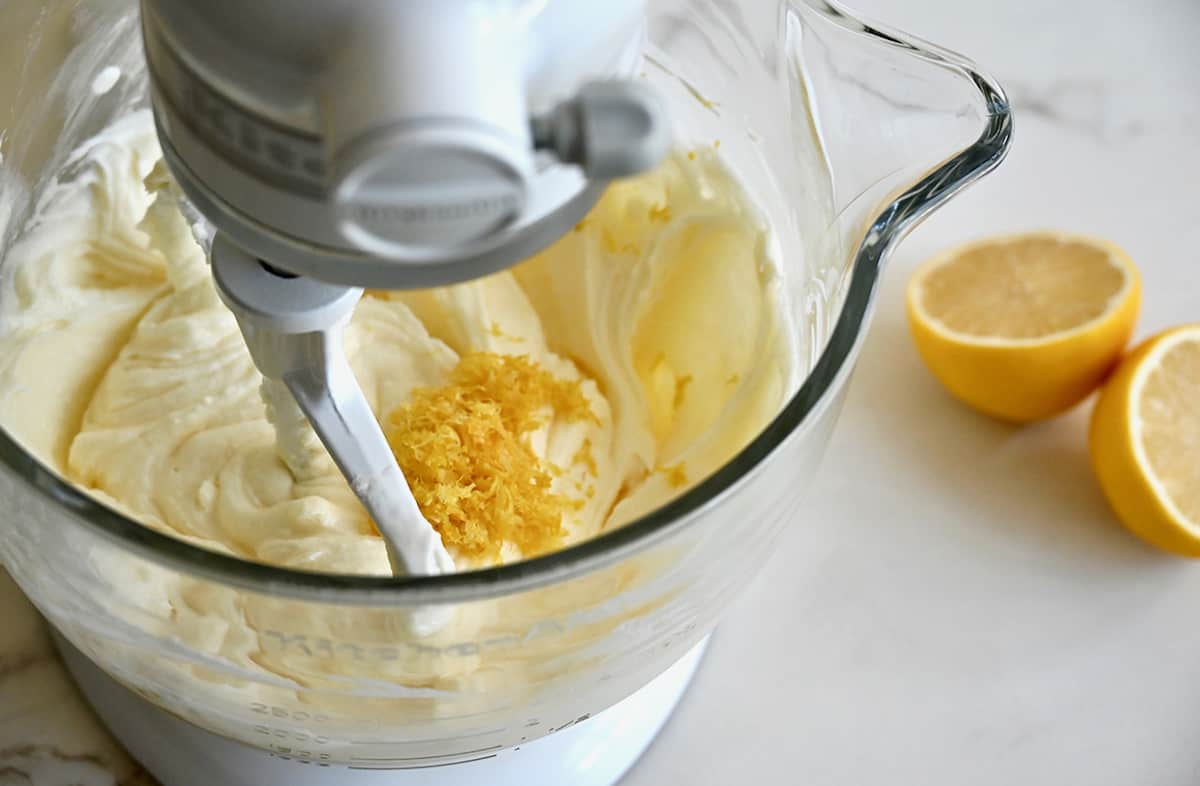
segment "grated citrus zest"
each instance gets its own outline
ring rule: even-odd
[[[593,452],[592,442],[590,438],[585,438],[576,454],[572,459],[572,464],[582,463],[590,474],[594,476],[598,475],[598,469]]]
[[[523,343],[526,338],[516,335],[510,335],[504,332],[501,326],[498,322],[492,321],[488,330],[489,335],[495,338],[505,339],[517,343]]]
[[[384,429],[421,510],[451,550],[474,558],[497,559],[505,542],[513,544],[527,557],[554,549],[564,537],[563,513],[580,509],[584,503],[552,490],[552,481],[562,472],[534,454],[528,436],[555,416],[572,422],[597,420],[578,380],[559,379],[526,357],[477,352],[464,354],[443,386],[415,390],[410,400],[391,413]]]
[[[666,473],[669,485],[674,488],[682,488],[688,484],[688,478],[685,471],[684,463],[682,462],[666,467],[662,467],[661,471]]]
[[[672,217],[672,212],[669,205],[653,205],[648,212],[648,218],[651,223],[666,223],[670,221]]]

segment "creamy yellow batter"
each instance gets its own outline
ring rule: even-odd
[[[358,574],[390,573],[383,541],[305,423],[283,423],[263,399],[261,383],[232,316],[216,297],[202,250],[176,207],[147,112],[128,116],[76,150],[58,182],[46,189],[22,238],[7,253],[0,309],[0,424],[58,473],[145,524],[206,548],[279,565]],[[553,475],[553,492],[564,497],[561,546],[623,524],[659,506],[709,475],[758,432],[777,411],[787,388],[791,357],[766,227],[711,151],[675,155],[652,174],[616,184],[575,231],[511,271],[457,287],[414,293],[368,293],[345,334],[351,365],[373,409],[391,433],[397,412],[445,389],[465,356],[517,356],[583,395],[590,417],[549,406],[538,428],[521,438]],[[682,588],[668,545],[561,584],[455,605],[451,622],[430,635],[413,635],[408,607],[346,607],[240,590],[145,561],[119,549],[95,549],[85,569],[103,583],[115,621],[156,638],[154,648],[71,629],[75,643],[119,679],[206,728],[261,746],[259,709],[328,716],[329,753],[342,756],[367,729],[404,729],[413,739],[479,732],[478,723],[505,725],[504,745],[548,732],[520,726],[538,706],[551,726],[566,679],[583,674],[601,697],[606,648],[637,643],[639,627],[675,624],[667,611]],[[507,540],[485,554],[451,550],[459,569],[530,556]]]
[[[23,240],[9,252],[0,353],[0,422],[62,475],[155,528],[249,559],[316,570],[368,574],[390,573],[384,546],[369,519],[314,437],[275,429],[260,393],[261,382],[232,316],[215,294],[204,255],[170,196],[149,115],[143,112],[124,119],[76,152],[65,181],[49,190]],[[345,338],[352,367],[374,411],[383,420],[411,399],[415,389],[442,386],[466,353],[522,355],[555,377],[578,383],[593,416],[582,420],[552,410],[529,440],[537,457],[555,469],[554,492],[570,498],[562,524],[567,544],[622,524],[660,505],[715,470],[764,426],[782,402],[789,370],[766,228],[714,155],[676,155],[653,173],[614,185],[588,217],[556,244],[513,270],[459,286],[417,293],[368,293],[357,308]],[[507,541],[487,558],[452,552],[460,569],[484,562],[529,556]]]

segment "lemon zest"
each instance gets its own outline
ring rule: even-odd
[[[552,483],[562,472],[534,454],[528,435],[557,417],[569,422],[598,422],[578,380],[558,378],[526,357],[474,351],[463,356],[443,386],[415,389],[410,400],[390,413],[385,426],[386,435],[421,510],[452,551],[474,558],[497,560],[504,543],[512,543],[527,557],[553,550],[564,538],[563,514],[580,509],[584,503],[552,490]]]

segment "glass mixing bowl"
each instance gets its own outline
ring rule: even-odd
[[[1009,143],[1012,122],[1003,92],[966,59],[866,22],[823,0],[666,0],[651,3],[646,75],[666,96],[683,141],[719,147],[774,228],[790,314],[796,381],[782,408],[761,434],[713,475],[665,506],[630,524],[559,552],[507,566],[437,577],[384,578],[308,573],[250,562],[200,549],[142,526],[62,481],[3,430],[0,434],[0,492],[7,510],[0,550],[6,568],[59,633],[118,682],[179,717],[219,734],[301,760],[348,764],[364,755],[453,762],[468,737],[474,749],[503,750],[603,710],[648,683],[712,630],[722,610],[768,557],[783,526],[822,526],[804,515],[805,488],[829,436],[865,328],[883,260],[902,236],[941,203],[999,163]],[[3,141],[0,253],[10,246],[47,183],[60,176],[69,151],[117,117],[147,102],[135,2],[10,2],[0,7],[0,137]],[[458,623],[433,638],[414,638],[404,623],[413,607],[452,605]],[[6,290],[0,308],[12,302],[12,269],[2,268]]]

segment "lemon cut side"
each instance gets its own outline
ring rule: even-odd
[[[952,395],[984,413],[1010,421],[1026,422],[1054,416],[1079,403],[1102,382],[1116,363],[1133,330],[1140,303],[1141,286],[1138,271],[1124,250],[1105,240],[1055,232],[1038,232],[980,240],[941,253],[920,266],[909,282],[906,299],[909,324],[919,353],[930,370]]]
[[[1200,325],[1189,325],[1161,333],[1140,345],[1119,367],[1097,401],[1089,431],[1089,453],[1100,484],[1114,511],[1125,527],[1149,543],[1178,554],[1200,558]]]

